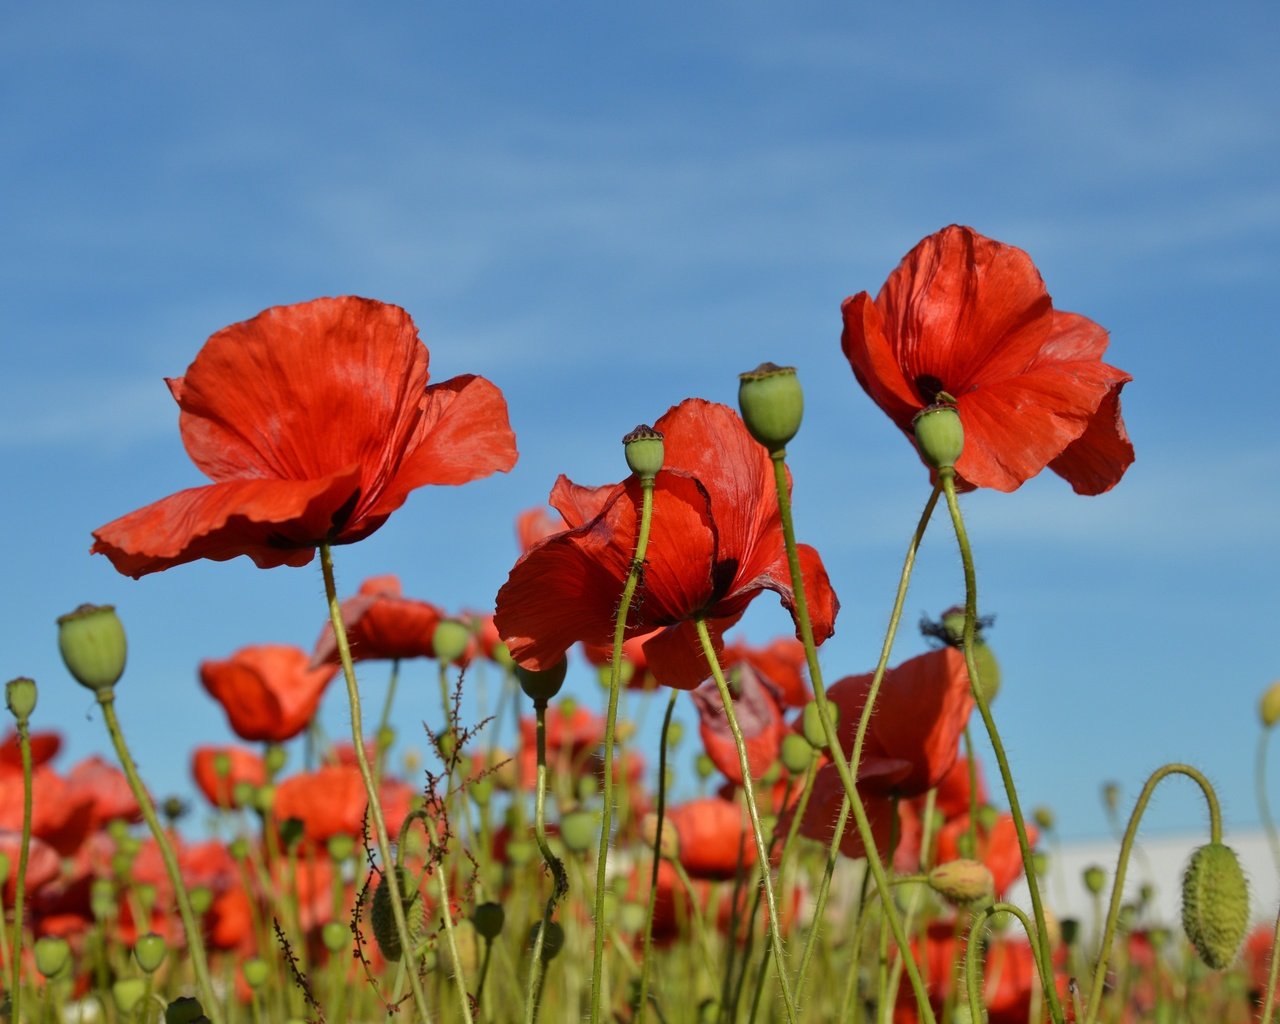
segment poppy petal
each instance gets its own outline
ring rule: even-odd
[[[901,429],[908,430],[913,417],[923,405],[920,396],[904,375],[897,356],[884,333],[882,314],[867,292],[862,292],[845,300],[842,306],[843,323],[842,348],[858,382],[867,393]]]
[[[1049,468],[1069,482],[1077,494],[1096,495],[1106,492],[1116,485],[1135,459],[1134,449],[1127,433],[1120,409],[1120,392],[1123,385],[1117,385],[1102,401],[1084,433],[1069,445],[1062,454],[1049,463]]]
[[[612,496],[622,485],[618,484],[593,487],[576,484],[561,473],[554,485],[548,500],[549,504],[559,512],[569,528],[575,528],[593,519],[601,513]]]
[[[327,536],[335,527],[335,518],[358,492],[360,472],[353,466],[326,478],[300,481],[271,479],[234,481],[185,490],[130,513],[94,531],[91,552],[105,554],[119,572],[135,578],[202,558],[222,561],[246,554],[261,568],[308,565],[314,555],[314,539]]]

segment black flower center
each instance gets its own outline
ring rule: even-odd
[[[921,374],[915,378],[914,383],[917,390],[926,406],[936,404],[939,396],[944,390],[943,382],[938,378],[929,374]]]

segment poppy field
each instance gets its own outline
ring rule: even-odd
[[[1107,501],[1136,458],[1120,407],[1129,374],[1110,363],[1108,330],[1085,315],[1057,308],[1028,253],[955,224],[920,240],[878,288],[845,299],[839,351],[861,390],[903,433],[898,456],[918,464],[922,502],[902,536],[902,570],[875,665],[838,664],[821,652],[838,627],[841,587],[806,534],[787,452],[806,444],[802,380],[789,365],[740,366],[737,408],[692,395],[625,433],[613,482],[547,481],[550,507],[510,511],[522,551],[488,609],[457,614],[403,588],[395,565],[348,592],[337,583],[344,549],[374,534],[422,486],[461,487],[517,464],[516,436],[500,382],[471,374],[435,381],[410,311],[351,295],[271,308],[213,333],[168,388],[178,408],[181,445],[210,483],[151,500],[92,531],[92,553],[133,579],[244,557],[263,571],[318,564],[325,595],[314,648],[258,643],[198,665],[199,682],[241,742],[190,750],[191,773],[205,805],[193,814],[136,766],[129,745],[126,618],[110,606],[83,604],[57,620],[58,643],[69,676],[90,691],[115,758],[86,758],[64,775],[50,765],[61,744],[51,693],[67,680],[10,680],[5,695],[15,729],[2,745],[3,1011],[12,1022],[496,1022],[990,1024],[1273,1021],[1276,1016],[1275,923],[1252,920],[1247,876],[1225,836],[1218,793],[1196,765],[1172,761],[1152,772],[1125,813],[1118,860],[1079,879],[1097,910],[1091,920],[1061,914],[1046,889],[1054,811],[1023,802],[1000,729],[998,642],[964,519],[966,493],[1014,491],[1046,470],[1062,478],[1061,502]],[[1174,777],[1204,806],[1204,836],[1181,876],[1181,918],[1163,920],[1148,899],[1124,897],[1143,814],[1155,790]],[[956,587],[922,623],[927,653],[895,655],[924,535],[947,536]],[[436,716],[422,726],[426,757],[406,756],[395,696],[402,664],[422,660],[438,680]],[[350,734],[334,741],[314,728],[327,691],[344,693]],[[595,704],[562,693],[570,659],[589,663],[601,682]],[[770,607],[778,626],[767,642],[734,631],[756,598]],[[1260,697],[1260,765],[1280,713],[1280,682]],[[471,721],[465,697],[483,687],[493,713]],[[361,684],[390,675],[383,702],[370,703]],[[1262,817],[1280,857],[1259,770]],[[678,705],[693,712],[697,736],[674,717]]]

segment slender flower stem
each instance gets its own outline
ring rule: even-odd
[[[1260,815],[1277,870],[1280,873],[1280,838],[1271,812],[1266,783],[1266,773],[1268,741],[1273,728],[1265,727],[1261,732],[1259,740],[1255,765],[1255,789]]]
[[[744,739],[733,709],[733,699],[720,666],[705,620],[699,617],[695,623],[702,649],[716,683],[738,754],[744,792],[751,824],[770,923],[769,934],[771,947],[788,1023],[795,1024],[796,1010],[786,967],[778,925],[780,920],[773,888],[769,863],[769,851],[766,847],[751,778],[751,772]]]
[[[662,725],[660,741],[655,834],[653,846],[653,858],[643,934],[641,968],[635,1024],[643,1024],[647,1010],[651,958],[652,926],[656,909],[663,829],[665,821],[667,777],[668,735],[679,691],[673,688],[670,693]]]
[[[1259,1020],[1260,1024],[1272,1024],[1277,988],[1277,983],[1280,978],[1280,935],[1280,915],[1278,913],[1273,937],[1266,989],[1261,1013]]]
[[[32,762],[28,719],[24,716],[18,716],[16,723],[23,773],[23,806],[21,843],[16,876],[12,949],[11,1015],[14,1022],[21,1022],[21,957],[25,891],[31,836],[33,803]]]
[[[390,724],[392,708],[397,689],[400,666],[400,658],[395,658],[392,663],[388,687],[381,711],[378,728],[376,735],[376,758],[374,770],[375,781],[380,781],[382,777],[390,747],[384,745],[383,739]]]
[[[784,448],[772,452],[776,490],[794,596],[796,619],[800,629],[819,717],[830,753],[853,813],[889,926],[903,958],[920,1014],[926,1024],[934,1024],[935,1018],[919,969],[912,955],[901,917],[893,900],[887,877],[863,803],[857,789],[854,771],[858,765],[875,698],[884,675],[900,619],[916,554],[939,495],[936,487],[927,502],[909,546],[881,654],[866,701],[850,758],[846,759],[838,739],[822,679],[807,602],[792,517]],[[841,836],[839,831],[833,840],[833,847],[838,846]]]
[[[393,918],[402,949],[410,957],[415,947],[408,927],[399,884],[392,857],[389,837],[375,781],[365,750],[360,698],[348,640],[338,599],[330,545],[326,542],[320,544],[319,551],[326,595],[347,691],[355,756],[368,798],[368,813],[374,829],[374,835],[387,884]],[[430,1024],[431,1017],[416,966],[408,965],[407,974],[420,1024]]]
[[[201,931],[192,909],[173,846],[158,819],[150,797],[140,778],[125,741],[114,706],[114,690],[108,687],[96,691],[97,700],[102,709],[105,723],[127,780],[147,824],[156,842],[172,886],[188,944],[188,949],[205,1013],[214,1024],[221,1024],[223,1018],[211,983]]]
[[[1214,789],[1204,774],[1190,765],[1171,763],[1163,766],[1151,774],[1141,791],[1123,836],[1104,930],[1087,1003],[1087,1011],[1082,1024],[1093,1024],[1100,1009],[1107,965],[1119,918],[1126,872],[1141,818],[1157,785],[1171,774],[1182,774],[1193,780],[1200,788],[1206,800],[1210,821],[1210,838],[1213,843],[1221,842],[1222,827],[1220,806]]]
[[[535,699],[537,776],[536,780],[534,825],[536,842],[553,879],[553,890],[546,902],[541,922],[533,946],[525,1011],[526,1024],[532,1024],[540,1001],[540,990],[545,967],[542,963],[542,953],[546,932],[551,922],[556,904],[569,888],[567,874],[563,863],[550,848],[545,828],[545,804],[547,785],[546,722],[547,701]]]
[[[1002,778],[1017,836],[1036,927],[1032,948],[1036,955],[1036,963],[1054,1024],[1064,1024],[1065,1018],[1055,985],[1049,955],[1048,929],[1024,818],[1006,753],[981,683],[974,653],[974,642],[977,619],[977,586],[972,552],[958,502],[953,467],[938,470],[939,481],[944,491],[962,561],[965,584],[965,616],[962,645],[975,703],[983,720]]]
[[[435,872],[440,892],[442,919],[463,1017],[467,1024],[472,1024],[473,1019],[470,1008],[470,998],[468,994],[459,953],[455,938],[450,897],[443,864],[440,864]]]
[[[604,901],[607,883],[607,860],[612,825],[614,744],[619,696],[621,688],[622,652],[631,602],[642,577],[652,518],[654,487],[654,478],[641,478],[642,503],[635,549],[627,579],[619,601],[614,633],[610,672],[610,686],[604,742],[604,767],[602,821],[596,868],[596,887],[593,912],[594,919],[593,956],[590,1021],[595,1024],[600,1021],[603,980],[604,922]]]
[[[1019,920],[1033,945],[1035,941],[1035,930],[1031,922],[1023,911],[1015,905],[1003,902],[996,902],[979,913],[971,924],[967,941],[964,968],[966,987],[969,1006],[973,1021],[979,1021],[984,1019],[985,1010],[977,979],[977,965],[981,957],[976,945],[991,917],[996,913],[1005,912],[1012,914]]]

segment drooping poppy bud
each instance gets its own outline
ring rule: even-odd
[[[463,623],[454,620],[444,619],[436,626],[432,638],[432,644],[437,660],[443,663],[453,662],[462,657],[466,652],[468,644],[471,639],[471,633]]]
[[[154,933],[148,933],[139,937],[134,947],[134,956],[140,968],[148,974],[154,973],[163,963],[167,954],[167,947],[164,939],[161,935]]]
[[[764,362],[752,371],[739,375],[739,406],[742,418],[753,438],[766,447],[771,453],[783,449],[798,432],[803,414],[803,392],[794,367],[779,366],[771,362]]]
[[[792,775],[798,775],[806,771],[811,765],[814,755],[814,749],[804,737],[796,733],[789,733],[783,737],[780,750],[781,762]]]
[[[948,469],[952,470],[963,451],[964,443],[964,429],[958,412],[953,405],[943,403],[926,407],[913,418],[912,427],[919,451],[927,463],[937,470]]]
[[[1101,894],[1106,884],[1107,876],[1104,868],[1098,865],[1090,865],[1083,870],[1082,878],[1086,889],[1094,896]]]
[[[1280,680],[1277,680],[1265,691],[1261,699],[1259,708],[1260,718],[1263,726],[1268,729],[1274,727],[1280,719]]]
[[[935,866],[928,874],[929,885],[953,905],[969,908],[983,905],[994,899],[995,891],[994,877],[988,867],[980,861],[965,859],[957,859]]]
[[[1231,964],[1244,938],[1249,918],[1249,906],[1247,882],[1237,856],[1231,848],[1219,842],[1211,842],[1200,847],[1193,853],[1183,879],[1182,920],[1184,931],[1204,963],[1214,970],[1222,970]]]
[[[403,954],[403,947],[395,921],[388,878],[384,872],[374,893],[371,915],[372,926],[379,949],[386,960],[394,962],[399,961]],[[426,915],[420,893],[411,889],[411,877],[405,869],[397,867],[396,871],[401,895],[401,903],[406,920],[409,937],[416,941]]]
[[[36,967],[42,976],[48,979],[60,974],[70,962],[71,952],[68,942],[62,937],[46,936],[36,940],[34,950]]]
[[[533,670],[517,665],[515,671],[517,679],[522,689],[535,703],[544,705],[553,698],[560,690],[567,674],[567,658],[562,657],[559,662],[544,670]]]
[[[664,435],[647,424],[641,424],[623,437],[624,451],[628,467],[642,480],[653,480],[661,469],[665,458],[664,443]]]
[[[73,611],[58,618],[60,652],[69,671],[80,684],[93,691],[99,692],[111,690],[124,672],[127,652],[127,643],[123,627],[112,605],[100,606],[84,604]]]
[[[546,930],[541,949],[541,959],[544,965],[554,959],[563,949],[565,938],[564,929],[560,923],[554,920],[546,923]],[[538,922],[530,930],[530,941],[531,945],[535,942],[542,927],[542,922]]]
[[[112,986],[113,1001],[120,1014],[126,1018],[130,1018],[138,1005],[146,995],[147,985],[143,979],[139,978],[117,979]]]
[[[488,941],[492,941],[500,935],[505,923],[505,912],[502,904],[492,901],[477,905],[473,917],[473,922],[477,932]]]

